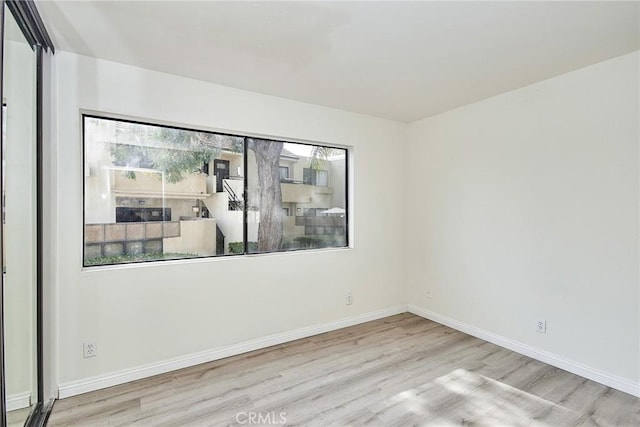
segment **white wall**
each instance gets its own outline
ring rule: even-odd
[[[57,291],[58,384],[77,384],[82,380],[269,335],[406,304],[404,236],[401,206],[405,200],[402,145],[406,128],[403,124],[256,94],[59,51],[53,59],[56,97],[55,161],[47,164],[54,169],[48,171],[56,198],[50,213],[55,222],[54,245],[58,260],[51,284]],[[354,188],[351,199],[353,249],[149,264],[87,271],[82,269],[82,170],[80,113],[81,108],[198,128],[352,146],[355,167],[351,168]],[[99,356],[87,359],[82,357],[82,340],[96,340]],[[345,293],[353,291],[354,305],[345,306]]]
[[[408,213],[407,242],[409,302],[428,311],[545,351],[638,386],[640,379],[639,208],[639,56],[636,52],[411,124],[408,130]],[[547,319],[547,334],[534,332],[534,320]]]
[[[57,371],[51,375],[60,386],[77,385],[112,373],[291,330],[409,303],[421,310],[450,318],[632,383],[640,382],[639,248],[638,53],[618,58],[408,125],[256,94],[128,66],[60,52],[53,58],[54,124],[53,157],[47,162],[50,212],[53,258],[47,285],[56,301],[54,349]],[[353,249],[162,263],[93,270],[82,270],[82,175],[80,109],[205,129],[352,146],[350,172],[354,188],[350,196]],[[96,358],[82,359],[82,340],[97,340],[99,352]],[[548,334],[537,334],[532,327],[537,317],[548,320]],[[354,305],[344,306],[344,293],[354,292]]]

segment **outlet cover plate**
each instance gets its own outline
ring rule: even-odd
[[[95,357],[97,354],[97,344],[94,342],[84,342],[83,345],[83,357],[86,358]]]

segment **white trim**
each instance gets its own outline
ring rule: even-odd
[[[520,342],[493,333],[471,325],[414,305],[408,305],[409,312],[468,334],[559,368],[640,398],[640,383],[629,380],[571,360]]]
[[[519,353],[640,398],[640,383],[635,382],[582,364],[534,347],[502,336],[414,305],[407,306],[398,306],[353,316],[336,321],[307,327],[246,341],[232,345],[196,353],[142,366],[62,384],[58,388],[59,398],[64,398],[121,384],[184,368],[276,345],[402,313],[409,312]],[[8,409],[12,410],[11,404],[18,399],[16,395],[7,399]],[[26,395],[26,403],[21,408],[30,406],[30,394],[20,395],[23,400]]]
[[[121,384],[188,367],[260,349],[319,334],[407,312],[407,305],[403,305],[352,316],[336,321],[307,327],[259,338],[220,348],[209,350],[124,370],[61,384],[58,389],[59,398],[64,398]]]
[[[7,396],[6,401],[6,408],[7,412],[10,411],[22,409],[27,408],[31,406],[31,393],[29,392],[20,393],[14,394]]]

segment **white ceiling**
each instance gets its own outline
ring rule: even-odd
[[[277,96],[405,122],[423,118],[594,63],[640,49],[640,2],[316,2],[108,1],[37,1],[44,20],[58,49]]]

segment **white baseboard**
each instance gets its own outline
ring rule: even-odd
[[[448,317],[414,305],[408,305],[408,311],[414,314],[460,331],[484,340],[559,368],[640,398],[640,383],[635,382],[585,365],[537,348],[493,333],[474,326]]]
[[[58,388],[59,398],[64,398],[121,384],[184,368],[260,349],[327,332],[402,313],[407,312],[407,305],[403,305],[348,317],[337,321],[311,326],[247,341],[232,345],[196,353],[142,366],[62,384]]]
[[[345,318],[337,321],[311,326],[247,341],[217,349],[209,350],[111,373],[62,384],[58,388],[59,398],[64,398],[121,384],[184,368],[268,347],[394,315],[409,311],[409,312],[519,353],[635,396],[640,397],[640,384],[582,364],[534,347],[493,333],[463,322],[453,319],[414,305],[398,306]],[[28,394],[7,398],[8,410],[24,408],[30,406],[30,395]]]
[[[27,408],[31,405],[31,392],[24,392],[22,393],[13,394],[7,396],[6,401],[6,410],[9,411],[17,410]]]

